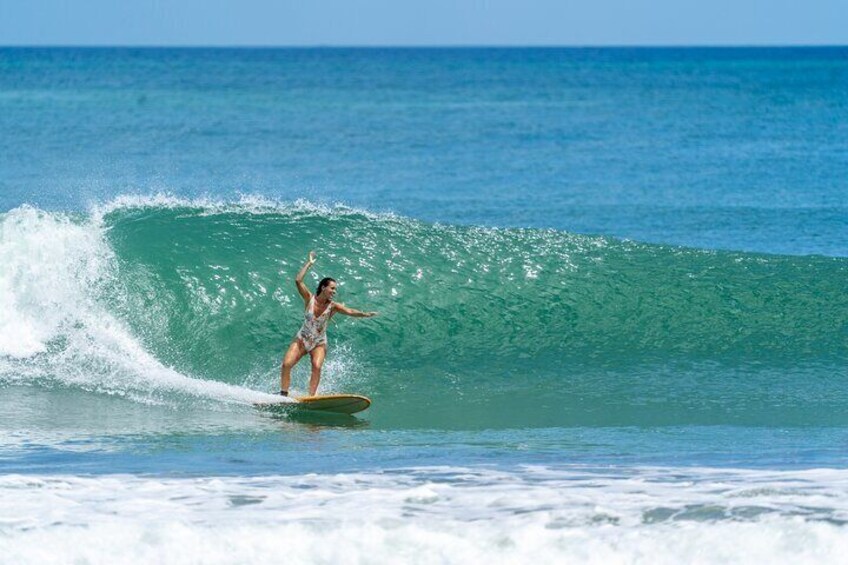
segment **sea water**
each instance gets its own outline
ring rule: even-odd
[[[848,49],[0,49],[0,556],[7,562],[399,562],[838,562],[848,548],[848,128]],[[321,391],[365,393],[375,404],[356,418],[301,418],[257,412],[251,405],[278,389],[279,360],[302,319],[302,303],[292,282],[311,249],[319,258],[306,283],[331,275],[339,281],[338,301],[381,314],[373,319],[333,318]],[[293,390],[305,391],[309,368],[305,361],[294,372]]]

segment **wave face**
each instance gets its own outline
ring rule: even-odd
[[[246,198],[230,203],[123,197],[81,216],[21,207],[0,216],[0,258],[5,266],[0,277],[0,374],[5,381],[67,385],[159,403],[180,403],[184,397],[248,402],[254,389],[268,391],[275,387],[280,356],[300,324],[303,307],[292,281],[310,248],[320,257],[308,284],[328,275],[340,281],[338,300],[356,308],[380,311],[380,317],[364,320],[336,317],[329,331],[331,348],[324,388],[364,392],[385,403],[384,422],[413,425],[485,425],[671,422],[822,422],[822,402],[848,407],[837,381],[848,359],[848,261],[839,258],[770,256],[666,247],[555,231],[444,226],[338,206],[323,207],[304,202],[286,204]]]

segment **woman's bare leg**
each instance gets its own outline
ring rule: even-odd
[[[313,397],[316,393],[320,382],[322,366],[326,355],[326,345],[319,345],[310,352],[312,366],[309,387],[309,395]]]
[[[290,386],[291,374],[291,370],[306,353],[306,349],[298,339],[295,339],[290,345],[283,359],[281,370],[281,391],[288,392]]]

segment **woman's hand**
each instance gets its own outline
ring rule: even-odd
[[[310,251],[309,254],[308,260],[307,262],[310,266],[316,262],[316,257],[314,251]]]
[[[363,312],[363,317],[370,318],[370,317],[374,317],[378,315],[378,312]]]

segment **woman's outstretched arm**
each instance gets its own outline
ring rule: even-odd
[[[351,308],[346,307],[342,304],[336,303],[334,305],[336,311],[342,314],[354,317],[373,317],[379,314],[376,312],[364,312]]]

